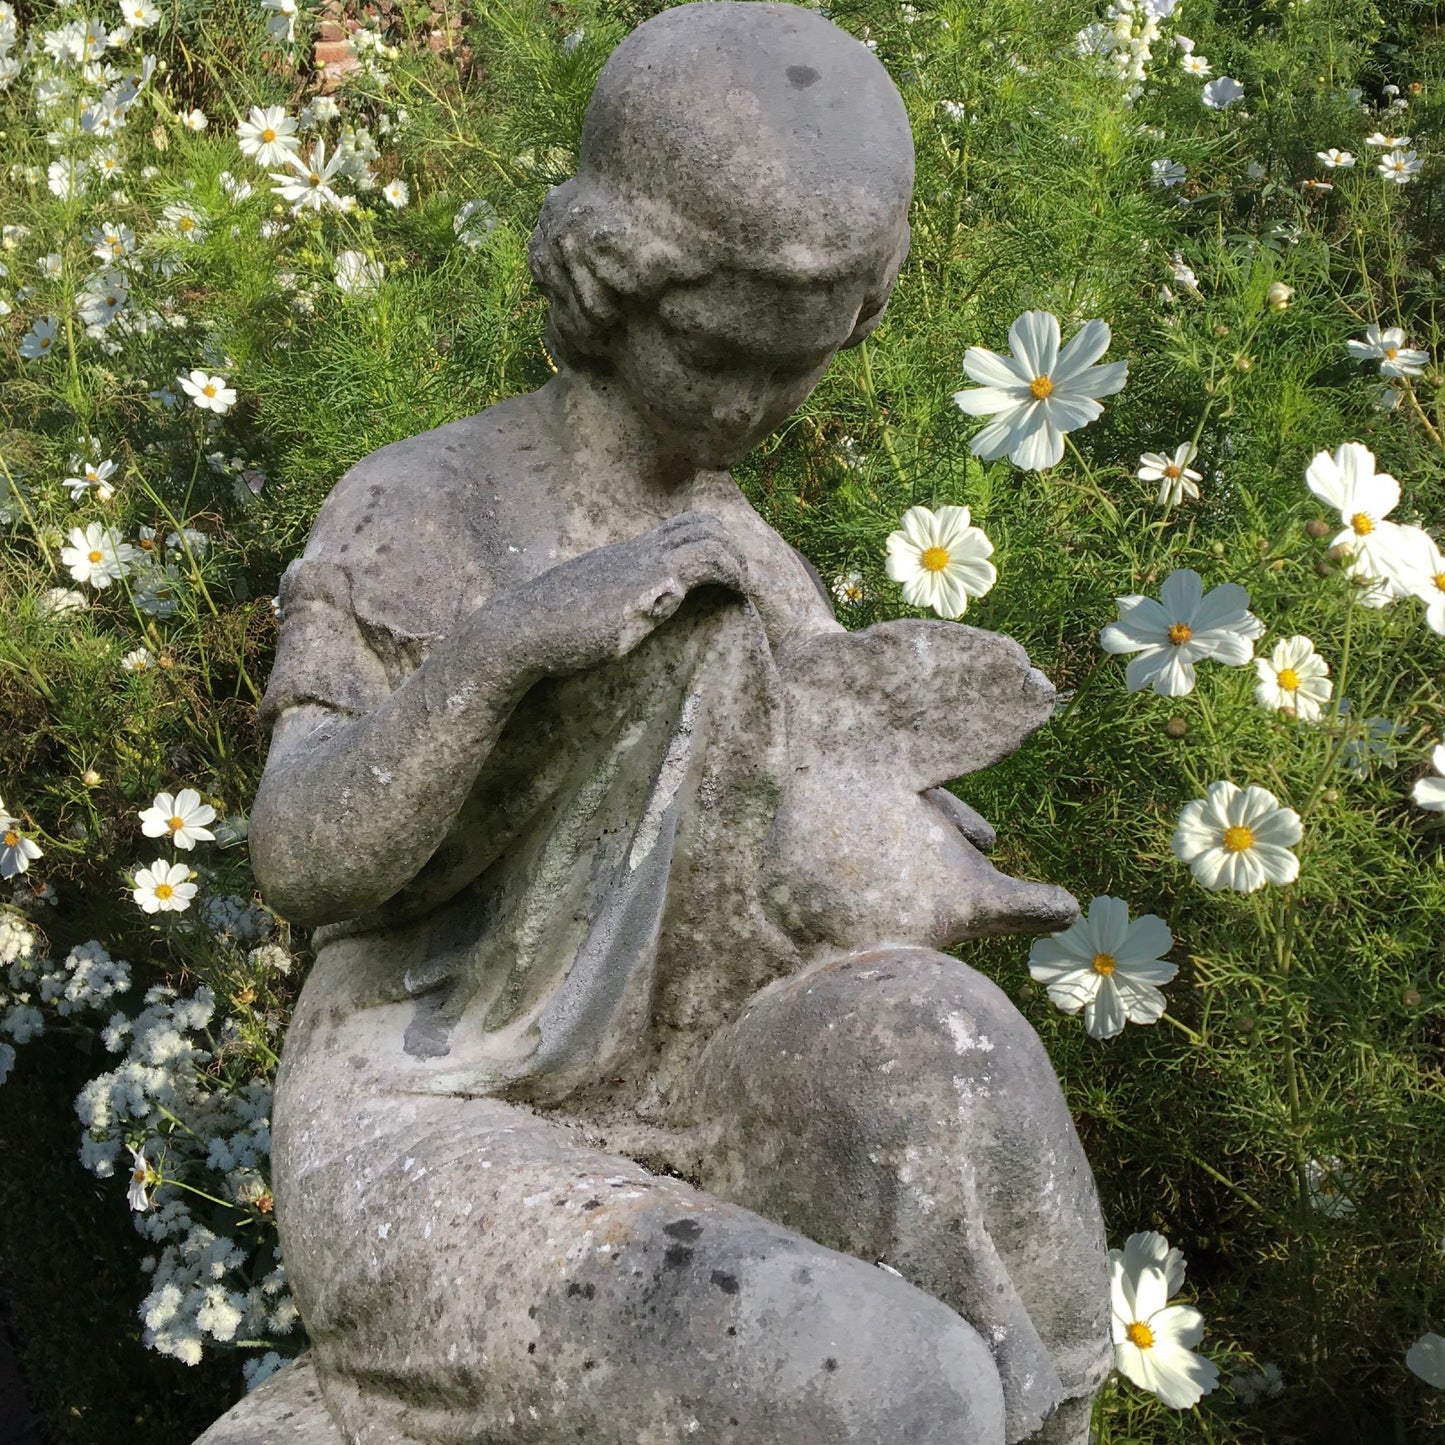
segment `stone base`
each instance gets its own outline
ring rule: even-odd
[[[303,1354],[264,1382],[206,1430],[194,1445],[344,1445],[344,1438],[325,1407],[309,1356]]]

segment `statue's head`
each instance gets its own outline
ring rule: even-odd
[[[659,436],[701,466],[726,467],[766,437],[810,394],[838,350],[858,344],[877,326],[908,249],[907,211],[915,172],[912,139],[903,102],[882,64],[862,43],[805,8],[771,0],[706,0],[669,9],[644,23],[619,45],[602,70],[585,118],[578,176],[549,192],[530,243],[532,276],[551,302],[546,341],[561,365],[615,376]]]

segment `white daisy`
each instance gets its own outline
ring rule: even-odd
[[[1328,169],[1340,169],[1353,167],[1356,163],[1356,158],[1352,153],[1332,147],[1327,150],[1315,153],[1317,157]]]
[[[1161,483],[1156,505],[1167,507],[1178,505],[1186,495],[1193,498],[1200,497],[1198,485],[1203,475],[1187,465],[1196,458],[1198,448],[1191,442],[1184,442],[1177,446],[1172,456],[1160,453],[1146,453],[1142,455],[1136,476],[1141,480]]]
[[[102,589],[109,587],[113,581],[126,576],[137,559],[138,553],[130,543],[123,541],[116,530],[97,523],[92,523],[83,528],[71,528],[66,546],[61,549],[61,561],[68,569],[73,580]]]
[[[1116,1369],[1135,1384],[1157,1396],[1166,1405],[1175,1409],[1189,1409],[1218,1384],[1218,1370],[1209,1360],[1191,1350],[1203,1337],[1203,1316],[1190,1305],[1168,1305],[1168,1283],[1163,1269],[1146,1264],[1131,1278],[1121,1259],[1111,1261],[1112,1334]]]
[[[965,373],[981,387],[954,393],[952,399],[967,414],[995,418],[972,439],[971,451],[987,461],[1007,453],[1016,466],[1037,471],[1055,465],[1063,455],[1065,433],[1087,425],[1103,413],[1098,398],[1119,392],[1127,381],[1127,362],[1093,365],[1110,345],[1110,328],[1101,320],[1089,320],[1061,351],[1058,319],[1045,311],[1026,311],[1010,327],[1010,357],[977,346],[968,348],[963,363]]]
[[[300,141],[296,134],[298,123],[287,115],[283,106],[263,107],[253,106],[247,119],[239,123],[237,130],[240,151],[264,168],[288,164],[289,156],[300,149]]]
[[[401,179],[393,179],[382,190],[383,197],[394,209],[400,209],[406,206],[409,200],[409,188],[407,182]]]
[[[1100,645],[1105,651],[1117,654],[1137,652],[1126,668],[1126,687],[1131,692],[1150,686],[1162,696],[1182,696],[1193,690],[1196,682],[1194,663],[1208,657],[1230,665],[1244,665],[1253,658],[1253,640],[1263,634],[1264,624],[1248,610],[1249,595],[1242,585],[1223,583],[1205,595],[1199,574],[1180,568],[1163,581],[1160,602],[1137,594],[1116,598],[1120,618],[1100,631]]]
[[[146,647],[139,647],[125,654],[121,660],[121,668],[128,672],[139,672],[149,670],[154,664],[154,657]]]
[[[211,375],[200,369],[193,369],[189,374],[176,377],[180,385],[199,409],[212,411],[219,415],[227,412],[236,400],[236,391],[227,384],[226,378],[218,375]]]
[[[18,821],[5,814],[0,806],[0,877],[11,878],[27,871],[31,862],[43,856],[42,851],[34,841],[21,833]]]
[[[1360,597],[1366,604],[1377,606],[1409,592],[1404,580],[1409,571],[1410,542],[1398,524],[1385,520],[1401,498],[1399,484],[1391,475],[1376,472],[1374,454],[1360,443],[1346,442],[1333,453],[1319,451],[1307,467],[1306,482],[1312,493],[1338,510],[1346,526],[1332,540],[1331,545],[1348,548],[1352,559],[1346,574],[1357,580],[1383,584]]]
[[[1405,331],[1399,327],[1382,329],[1378,324],[1371,324],[1362,339],[1346,341],[1346,348],[1352,358],[1360,361],[1379,360],[1381,376],[1409,376],[1420,375],[1430,360],[1428,352],[1405,347]]]
[[[1328,664],[1315,650],[1309,637],[1295,635],[1276,642],[1269,658],[1255,658],[1255,666],[1260,680],[1255,689],[1256,700],[1265,708],[1280,710],[1305,722],[1319,720],[1323,705],[1333,693]]]
[[[903,516],[900,528],[888,536],[886,570],[889,578],[901,584],[904,599],[910,606],[931,607],[939,616],[953,620],[964,615],[969,598],[984,596],[997,580],[996,568],[987,560],[994,548],[982,530],[971,525],[970,510],[965,506],[943,506],[936,514],[924,506],[913,506]]]
[[[1418,1338],[1406,1353],[1405,1364],[1410,1371],[1435,1388],[1445,1390],[1445,1337],[1430,1331]]]
[[[191,850],[197,841],[211,841],[215,836],[205,825],[214,821],[217,815],[213,807],[201,802],[199,792],[186,787],[174,796],[168,792],[157,793],[151,807],[139,813],[143,834],[148,837],[169,837],[176,848]]]
[[[37,319],[19,343],[19,352],[22,357],[28,359],[37,359],[47,356],[53,348],[57,337],[59,321],[55,318],[47,316]]]
[[[184,864],[167,864],[162,858],[149,867],[136,870],[133,898],[145,913],[152,914],[162,911],[186,911],[197,891],[197,886],[189,881],[190,871]]]
[[[1125,901],[1106,895],[1093,898],[1085,915],[1065,931],[1033,942],[1029,957],[1030,976],[1045,985],[1050,998],[1061,1011],[1072,1014],[1083,1008],[1086,1031],[1094,1038],[1105,1039],[1122,1032],[1126,1020],[1139,1024],[1152,1024],[1165,1012],[1165,1000],[1158,987],[1172,980],[1178,968],[1162,959],[1174,940],[1164,920],[1150,913],[1130,922]]]
[[[204,112],[198,108],[194,108],[181,117],[181,122],[184,127],[194,132],[198,132],[207,128],[208,119]]]
[[[1296,879],[1300,863],[1290,848],[1302,839],[1302,823],[1295,810],[1280,805],[1272,793],[1253,784],[1243,790],[1231,781],[1223,780],[1210,784],[1207,798],[1190,801],[1184,807],[1170,845],[1177,859],[1189,865],[1197,881],[1208,890],[1230,889],[1251,893],[1267,882],[1283,884]]]
[[[1180,62],[1182,70],[1187,74],[1202,77],[1210,75],[1211,66],[1207,59],[1192,51],[1183,55]]]
[[[1412,790],[1412,799],[1419,806],[1427,810],[1445,813],[1445,742],[1436,745],[1432,752],[1432,764],[1436,775],[1418,779]]]

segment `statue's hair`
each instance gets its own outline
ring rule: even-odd
[[[673,286],[703,282],[727,267],[740,265],[718,238],[706,236],[696,223],[665,202],[650,198],[620,198],[582,177],[574,177],[548,192],[528,245],[529,266],[535,283],[551,303],[544,336],[551,355],[570,366],[606,370],[610,339],[629,311],[657,302]],[[889,266],[876,295],[866,299],[844,349],[857,345],[873,331],[881,319],[897,273],[908,250],[909,228],[903,223],[895,264]]]

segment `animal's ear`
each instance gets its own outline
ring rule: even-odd
[[[1053,684],[1031,665],[1021,646],[1007,636],[954,623],[904,619],[875,625],[858,633],[830,632],[816,635],[788,657],[782,669],[788,693],[790,751],[805,765],[841,766],[863,787],[870,773],[882,773],[895,788],[900,777],[919,792],[989,766],[1010,754],[1051,716],[1055,698]]]

